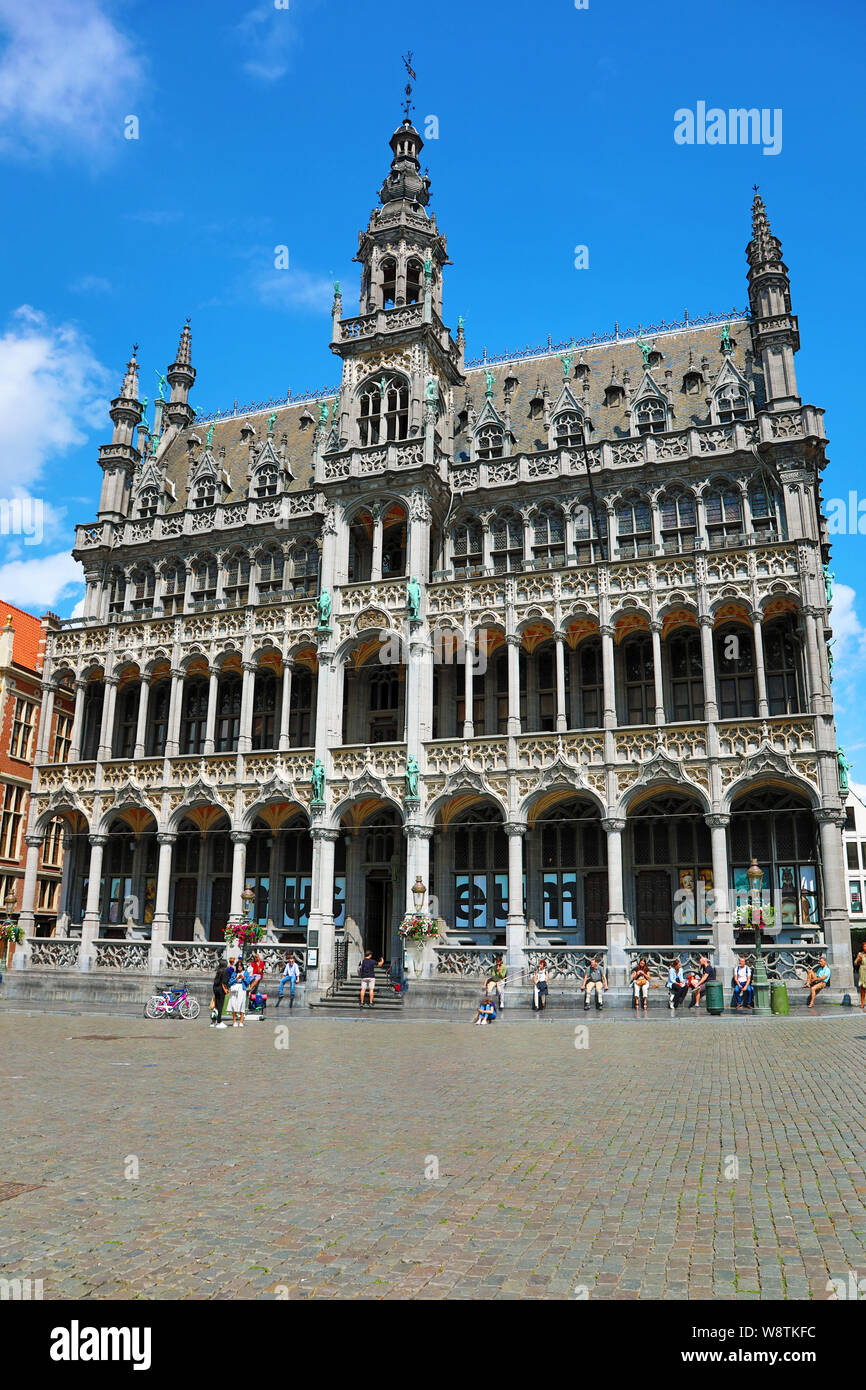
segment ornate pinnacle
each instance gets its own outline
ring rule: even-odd
[[[178,350],[177,354],[176,365],[189,367],[191,364],[191,335],[189,326],[190,320],[188,317],[181,332]]]
[[[139,344],[133,344],[132,356],[126,365],[126,372],[120,394],[125,399],[138,400],[138,364],[136,356]]]
[[[754,195],[752,207],[752,239],[746,251],[751,265],[781,263],[781,242],[772,234],[764,202],[758,190],[758,185],[753,185]]]

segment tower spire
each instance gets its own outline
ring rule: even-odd
[[[168,368],[166,374],[171,390],[170,399],[165,408],[165,414],[168,421],[179,429],[187,428],[193,422],[194,412],[188,403],[188,396],[196,377],[196,372],[191,363],[191,343],[190,320],[188,317],[181,331],[176,359]]]
[[[412,62],[413,54],[411,49],[402,59],[407,75],[407,81],[405,89],[404,122],[411,122],[411,118],[410,113],[413,106],[411,99],[413,89],[412,84],[413,80],[417,80],[417,75],[412,66]]]
[[[747,246],[749,301],[752,318],[751,331],[753,349],[762,366],[766,404],[769,409],[790,409],[801,404],[797,389],[794,355],[799,348],[798,322],[791,310],[790,283],[787,266],[783,263],[781,241],[772,233],[765,204],[757,185],[753,185],[752,236]]]

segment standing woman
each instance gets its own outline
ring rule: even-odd
[[[533,976],[534,988],[533,1009],[537,1011],[543,1011],[546,1006],[548,991],[548,973],[546,959],[542,958],[539,962]]]
[[[633,997],[633,1005],[637,1014],[640,1010],[641,1000],[643,1005],[643,1012],[647,1013],[647,997],[650,980],[649,968],[645,958],[641,958],[632,972]]]
[[[861,1010],[866,1009],[866,941],[861,943],[861,949],[854,961],[855,967],[858,967],[858,976],[857,981],[860,997],[860,1006]]]
[[[229,993],[229,1006],[232,1013],[233,1027],[243,1027],[246,1007],[247,979],[241,961],[237,961]]]

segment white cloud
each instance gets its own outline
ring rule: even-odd
[[[136,113],[135,102],[143,84],[143,65],[127,36],[118,29],[98,0],[40,0],[39,5],[17,0],[0,0],[0,152],[20,156],[51,153],[59,148],[86,149],[92,156],[112,136],[120,149],[124,116]]]
[[[92,274],[84,274],[70,284],[69,288],[72,293],[90,295],[111,293],[114,287],[108,277]]]
[[[297,34],[291,21],[289,7],[277,9],[272,0],[270,4],[261,4],[248,11],[235,27],[234,36],[240,43],[241,50],[244,55],[242,62],[243,71],[256,80],[271,84],[284,76],[289,69],[291,52],[297,41]]]
[[[11,498],[37,493],[47,463],[88,441],[88,428],[106,427],[106,402],[112,398],[120,384],[98,361],[76,327],[70,323],[51,324],[44,315],[25,305],[15,311],[0,341],[0,496]]]
[[[14,560],[0,566],[0,593],[11,597],[11,601],[28,611],[39,614],[71,597],[77,587],[83,585],[83,574],[80,566],[66,550],[58,553],[27,560]]]
[[[254,289],[261,303],[266,307],[293,310],[297,309],[323,313],[330,311],[334,293],[333,282],[327,277],[291,267],[284,270],[272,270],[257,277],[254,282]]]
[[[834,655],[836,660],[845,663],[847,667],[863,662],[866,658],[866,632],[856,612],[856,591],[851,587],[842,583],[834,584],[831,623],[835,640]]]

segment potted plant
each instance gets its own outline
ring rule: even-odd
[[[8,918],[0,923],[0,958],[5,959],[6,968],[11,968],[13,958],[16,947],[24,942],[24,929]]]

